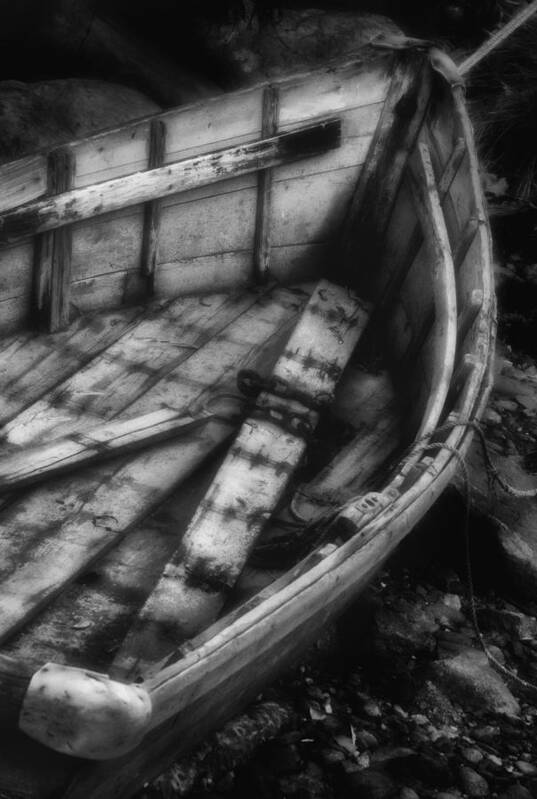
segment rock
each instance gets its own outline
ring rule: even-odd
[[[488,484],[487,471],[481,450],[475,438],[466,458],[466,462],[472,487],[472,502],[475,511],[490,520],[493,526],[499,558],[501,562],[501,576],[517,595],[526,597],[533,601],[537,591],[537,504],[534,498],[522,498],[511,496],[502,491],[490,492]],[[506,481],[520,489],[535,488],[535,475],[529,473],[524,469],[522,456],[515,454],[505,454],[496,448],[491,439],[487,438],[496,467]],[[459,492],[464,496],[464,484],[458,475],[454,481]]]
[[[10,160],[28,153],[90,134],[101,129],[118,125],[132,119],[159,111],[159,106],[139,92],[121,85],[98,80],[64,79],[35,83],[24,83],[17,81],[0,81],[0,160]]]
[[[363,709],[366,715],[372,718],[377,718],[381,716],[382,712],[380,706],[374,701],[370,700],[365,703]]]
[[[487,782],[482,776],[472,769],[463,765],[459,770],[459,776],[462,789],[466,793],[471,797],[486,797],[489,793],[489,787]]]
[[[499,799],[534,799],[534,795],[525,787],[517,783],[515,783],[499,796]]]
[[[498,673],[492,669],[485,654],[475,649],[465,649],[455,656],[438,661],[432,664],[432,671],[435,681],[452,697],[463,706],[469,705],[480,711],[516,718],[520,717],[520,706],[508,687]]]
[[[515,764],[516,769],[525,776],[537,776],[537,767],[531,763],[529,763],[523,760],[518,760]]]
[[[377,15],[343,10],[330,11],[319,8],[291,9],[279,6],[278,14],[261,21],[258,15],[248,14],[225,25],[217,25],[202,22],[199,33],[209,54],[214,58],[225,63],[238,84],[252,83],[286,74],[290,71],[308,69],[325,62],[329,59],[342,57],[346,54],[354,58],[358,50],[380,34],[400,32],[393,22]]]
[[[531,641],[537,638],[537,620],[533,617],[517,611],[504,609],[500,610],[488,607],[481,609],[478,616],[480,624],[487,629],[499,629],[504,631],[522,641]]]
[[[399,799],[420,799],[419,795],[416,791],[409,787],[403,786],[399,794]]]
[[[437,643],[433,634],[440,628],[434,617],[434,610],[422,599],[418,599],[414,602],[402,599],[393,607],[382,607],[375,615],[375,631],[374,648],[376,654],[393,663],[394,658],[407,659],[418,653],[433,652]],[[444,611],[449,612],[445,605]]]
[[[499,727],[494,725],[483,725],[485,726],[478,727],[473,730],[473,737],[479,741],[488,742],[498,737],[500,733]]]
[[[390,777],[383,773],[372,769],[366,769],[368,770],[355,772],[347,775],[347,783],[349,788],[352,792],[353,799],[386,799],[393,796],[396,790],[395,784]]]
[[[460,799],[460,795],[458,794],[453,793],[449,792],[440,792],[435,794],[435,799]]]
[[[474,747],[468,747],[463,750],[462,754],[465,760],[469,763],[474,765],[478,763],[483,760],[483,753],[478,749]]]
[[[461,710],[455,707],[449,698],[435,683],[430,680],[426,680],[415,696],[414,700],[416,707],[420,710],[434,723],[442,727],[455,724],[456,726],[461,720],[463,715]]]
[[[497,425],[501,424],[502,418],[500,414],[496,411],[489,407],[485,412],[484,417],[485,422],[492,424]]]

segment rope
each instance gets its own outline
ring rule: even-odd
[[[522,688],[537,693],[537,685],[524,679],[500,662],[490,650],[481,631],[478,621],[472,567],[470,539],[471,484],[467,465],[461,452],[455,448],[443,442],[424,443],[421,451],[434,450],[447,450],[457,459],[463,475],[464,491],[464,523],[463,527],[464,537],[467,591],[472,625],[479,644],[488,661],[495,670]],[[514,496],[519,496],[519,491],[508,484],[499,474],[490,457],[487,444],[482,430],[478,423],[474,421],[454,423],[445,427],[463,426],[470,427],[477,431],[481,442],[487,463],[487,468],[491,468],[496,479],[502,487]]]

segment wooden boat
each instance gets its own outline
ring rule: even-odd
[[[447,486],[466,451],[490,388],[495,318],[489,232],[463,87],[450,60],[437,52],[371,46],[346,63],[174,110],[1,166],[0,272],[2,417],[0,622],[1,790],[22,797],[126,797],[241,708],[316,638],[323,627],[349,604]]]

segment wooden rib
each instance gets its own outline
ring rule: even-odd
[[[218,181],[320,154],[340,146],[341,125],[338,119],[330,119],[320,123],[304,126],[292,132],[184,160],[158,168],[66,192],[57,197],[31,203],[0,217],[0,242],[8,243],[32,235],[139,203],[145,202]]]
[[[52,332],[63,329],[69,322],[70,308],[71,258],[72,239],[70,226],[64,226],[63,228],[38,234],[35,243],[34,283],[35,287],[35,308],[40,326]],[[50,152],[48,159],[48,194],[59,195],[72,189],[75,166],[73,152],[65,147]]]
[[[420,60],[411,57],[396,67],[382,112],[370,148],[366,163],[361,173],[343,228],[342,236],[344,265],[352,272],[352,265],[359,251],[361,267],[366,269],[378,262],[384,234],[403,175],[408,158],[422,124],[428,104],[431,90],[431,75],[429,69],[420,68]]]
[[[417,221],[409,236],[404,255],[400,262],[400,266],[391,277],[371,316],[370,328],[366,333],[368,340],[378,334],[378,326],[383,323],[390,308],[398,296],[405,281],[419,253],[424,241],[423,230]],[[466,146],[464,138],[458,137],[453,149],[443,169],[438,181],[438,193],[441,204],[443,208],[449,197],[449,190],[453,181],[457,174],[466,153]],[[464,235],[460,238],[454,258],[455,266],[460,265],[471,242],[471,230],[468,230],[468,235]],[[428,323],[430,328],[433,320],[431,316]]]
[[[164,409],[124,420],[109,422],[82,433],[75,433],[44,444],[26,448],[0,457],[0,492],[10,491],[48,479],[53,476],[73,471],[94,462],[126,454],[187,433],[206,424],[214,415],[206,415],[195,418],[168,409]],[[238,404],[234,411],[218,413],[218,418],[229,416],[230,425],[239,410]]]
[[[114,661],[114,671],[123,677],[153,673],[181,642],[210,624],[221,609],[229,589],[235,582],[257,537],[280,499],[293,471],[304,453],[306,444],[301,435],[280,427],[277,420],[252,417],[245,421],[232,448],[221,467],[176,551],[166,566],[160,580],[144,606]],[[333,394],[335,384],[362,331],[366,316],[362,305],[344,289],[321,280],[274,369],[273,377],[316,404],[322,397],[325,401]],[[275,404],[270,389],[261,393],[256,406],[271,408]],[[288,398],[282,406],[293,413],[306,411],[307,406],[297,402],[298,410]],[[310,424],[315,425],[318,419],[318,411],[309,411]]]
[[[0,640],[4,639],[21,628],[97,558],[121,540],[127,530],[158,503],[217,446],[221,444],[233,429],[227,422],[215,419],[199,429],[194,429],[178,441],[162,444],[117,462],[108,462],[79,476],[60,479],[49,487],[35,489],[13,503],[3,512],[0,529],[3,555],[0,591]],[[190,356],[187,363],[169,373],[132,408],[135,413],[145,407],[174,407],[185,410],[202,393],[220,392],[240,367],[249,366],[265,369],[271,363],[274,347],[280,348],[286,337],[287,324],[297,313],[296,296],[276,289],[265,301],[262,311],[251,309],[232,321],[230,347],[222,348],[221,338],[217,336]],[[185,384],[180,377],[185,374],[203,374],[205,384]]]
[[[429,148],[425,142],[419,141],[416,148],[415,158],[411,162],[413,182],[413,197],[417,213],[430,249],[432,261],[432,277],[435,306],[435,325],[433,329],[435,354],[432,381],[432,389],[421,422],[417,437],[425,436],[431,433],[438,422],[446,399],[454,367],[457,337],[457,315],[455,274],[448,234],[437,189]]]
[[[254,244],[254,274],[257,282],[265,282],[268,276],[270,253],[271,198],[272,194],[272,169],[266,169],[258,172],[258,180],[256,214],[256,222]],[[275,136],[277,132],[279,109],[279,92],[278,87],[270,85],[264,88],[263,97],[261,137],[266,138]]]
[[[145,204],[144,213],[141,260],[142,264],[142,273],[147,279],[147,287],[149,296],[154,293],[154,287],[155,273],[158,255],[158,249],[161,212],[161,200],[153,200]],[[166,146],[166,130],[165,123],[159,118],[152,120],[150,125],[148,166],[150,170],[161,166],[164,162]]]

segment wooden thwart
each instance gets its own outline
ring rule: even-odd
[[[54,197],[30,203],[0,217],[0,243],[8,243],[81,220],[209,184],[228,178],[241,176],[255,171],[289,163],[339,147],[341,135],[341,121],[332,118],[315,124],[304,126],[292,132],[189,158],[168,165],[66,192]]]
[[[309,431],[316,425],[320,406],[332,401],[335,385],[363,329],[367,315],[362,304],[346,290],[322,280],[318,285],[284,351],[276,363],[271,380],[258,397],[256,412],[245,421],[234,444],[196,513],[178,549],[168,563],[159,582],[140,613],[114,662],[114,670],[123,676],[153,673],[181,642],[209,625],[221,610],[229,589],[235,582],[259,533],[280,499],[305,450],[304,425]]]

